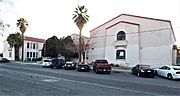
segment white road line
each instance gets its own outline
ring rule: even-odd
[[[139,91],[128,89],[116,87],[108,86],[94,83],[84,82],[80,81],[72,80],[61,78],[56,77],[52,76],[43,75],[39,74],[31,73],[24,72],[14,71],[15,70],[11,71],[13,70],[3,69],[3,71],[13,72],[14,74],[14,72],[27,75],[38,76],[50,78],[58,80],[63,80],[64,81],[76,83],[89,85],[93,86],[91,85],[105,88],[119,90],[131,92],[144,94],[158,96],[163,96],[163,95],[151,93],[149,92]],[[20,80],[24,80],[19,78],[8,76],[11,78],[19,79]],[[35,82],[32,83],[34,83],[43,85],[41,84],[45,85],[43,83]],[[55,87],[56,88],[55,86],[47,85],[51,87]],[[27,82],[27,79],[23,79],[26,80]],[[30,82],[32,82],[31,80]]]

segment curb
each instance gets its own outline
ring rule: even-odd
[[[15,62],[15,63],[28,65],[39,65],[41,64],[29,62]]]
[[[130,73],[130,70],[122,69],[112,69],[112,72],[117,73],[125,72]]]
[[[112,68],[112,72],[117,73],[125,72],[130,73],[131,71],[132,70],[126,69],[119,69],[115,68],[117,69]],[[92,69],[93,69],[93,67],[89,67]]]

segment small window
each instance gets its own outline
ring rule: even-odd
[[[33,52],[33,58],[37,57],[35,56],[35,52]]]
[[[12,52],[9,52],[9,57],[12,57]]]
[[[36,49],[38,49],[38,42],[36,45]]]
[[[30,52],[30,58],[32,58],[32,52]]]
[[[121,32],[118,32],[117,36],[117,40],[126,40],[126,33],[123,31],[119,31]]]
[[[28,49],[30,44],[28,43],[27,43],[27,47]]]
[[[36,52],[36,58],[38,58],[38,52]]]
[[[37,44],[33,43],[33,49],[37,48],[34,46]]]
[[[125,50],[117,50],[116,53],[116,59],[125,59],[126,55],[126,54]]]
[[[27,58],[29,58],[29,52],[27,52]]]

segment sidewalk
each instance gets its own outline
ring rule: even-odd
[[[127,67],[120,66],[118,67],[112,67],[112,72],[117,73],[126,72],[130,73],[131,72],[131,68]],[[92,65],[90,65],[90,68],[93,69]]]
[[[40,63],[34,62],[28,62],[16,61],[11,61],[19,64],[22,64],[29,65],[27,64],[32,65],[42,65]]]
[[[130,68],[117,67],[112,67],[112,71],[116,73],[125,72],[129,72],[130,74],[131,70]]]

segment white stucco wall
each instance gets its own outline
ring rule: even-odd
[[[123,15],[106,23],[95,29],[90,32],[91,40],[95,43],[91,43],[94,49],[90,51],[90,56],[89,60],[94,60],[98,58],[103,58],[107,59],[110,63],[121,64],[127,64],[127,66],[133,66],[138,63],[143,64],[149,64],[153,66],[154,67],[165,65],[171,65],[172,63],[172,47],[175,43],[175,40],[172,29],[171,30],[170,22],[161,20],[157,20],[137,17]],[[127,47],[115,47],[113,44],[114,41],[116,41],[116,36],[119,31],[123,31],[126,32]],[[126,59],[124,60],[116,59],[116,50],[118,49],[122,49],[126,50]],[[119,21],[123,21],[130,22],[133,24],[124,23]]]
[[[41,51],[43,47],[43,44],[45,43],[36,42],[28,41],[24,41],[24,60],[26,60],[27,56],[27,52],[38,52],[38,54],[37,58],[41,57],[42,55],[41,56]],[[4,44],[3,57],[8,59],[11,60],[15,60],[15,50],[13,46],[12,50],[8,50],[10,49],[10,47],[7,41],[4,41]],[[32,43],[38,44],[38,48],[34,49],[33,48],[31,49],[29,48],[28,50],[27,46],[27,42]],[[19,58],[21,61],[22,55],[22,47],[19,47]],[[9,56],[9,52],[12,52],[12,56],[10,58]]]
[[[38,58],[42,56],[41,53],[43,51],[41,51],[43,47],[43,45],[44,43],[37,42],[29,41],[25,41],[24,44],[24,55],[25,53],[24,58],[25,60],[27,57],[27,52],[35,52],[35,56],[37,51],[38,55],[37,53],[37,58]],[[27,48],[27,43],[31,44],[29,43],[34,44],[35,44],[35,49],[31,48]],[[38,47],[37,48],[37,46],[38,46]]]
[[[15,58],[14,59],[15,55],[15,52],[14,47],[10,48],[10,46],[7,41],[4,41],[4,45],[3,54],[3,58],[7,58],[9,60],[14,60]],[[11,57],[9,53],[11,52]]]

